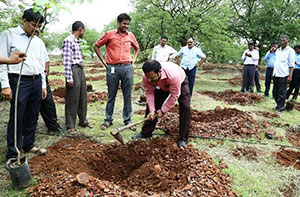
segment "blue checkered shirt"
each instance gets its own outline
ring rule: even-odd
[[[80,40],[75,37],[75,36],[71,34],[63,41],[62,49],[63,51],[63,60],[65,71],[65,75],[67,82],[72,82],[73,80],[72,75],[72,71],[71,66],[75,64],[78,64],[82,66],[83,61],[80,46]]]

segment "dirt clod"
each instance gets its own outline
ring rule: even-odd
[[[254,147],[249,146],[243,147],[238,147],[237,145],[237,147],[230,149],[231,154],[235,157],[239,158],[240,160],[242,157],[242,156],[246,158],[247,160],[252,161],[258,161],[258,159],[259,155],[260,157],[261,151]]]
[[[280,151],[276,153],[276,159],[279,164],[286,166],[292,166],[297,169],[300,170],[300,152],[297,152],[295,151],[282,148],[280,148]]]
[[[51,79],[53,80],[49,80],[49,85],[52,86],[60,85],[64,85],[64,81],[60,79]]]

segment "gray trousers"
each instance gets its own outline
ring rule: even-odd
[[[256,68],[254,64],[252,65],[244,65],[243,70],[243,82],[241,91],[244,92],[246,87],[246,91],[253,92],[254,87],[254,83],[255,69]]]
[[[68,87],[66,84],[66,100],[65,109],[66,125],[66,129],[75,128],[76,118],[77,114],[79,118],[79,124],[82,125],[87,123],[86,117],[87,113],[87,96],[86,81],[84,71],[80,66],[76,65],[72,65],[72,72],[74,87]]]
[[[104,121],[112,123],[113,119],[113,117],[112,119],[114,108],[115,100],[119,85],[119,81],[121,81],[121,87],[123,95],[123,99],[124,103],[123,108],[123,119],[125,124],[129,123],[131,121],[132,107],[131,100],[133,81],[133,66],[130,64],[124,64],[120,65],[118,64],[116,65],[108,65],[107,71],[106,73],[106,77],[108,89],[108,98],[106,108],[106,117]]]

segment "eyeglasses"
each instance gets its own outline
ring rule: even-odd
[[[41,28],[42,27],[42,23],[41,23],[37,25],[37,23],[32,22],[28,22],[32,27],[37,28]]]

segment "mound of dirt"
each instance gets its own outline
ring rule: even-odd
[[[222,173],[222,169],[226,167],[222,162],[218,166],[213,162],[211,157],[205,152],[195,149],[190,145],[183,149],[178,148],[175,141],[170,138],[156,138],[149,141],[143,141],[141,140],[133,141],[126,145],[114,144],[101,145],[101,144],[81,139],[65,139],[50,147],[48,156],[42,157],[35,157],[30,160],[30,164],[34,174],[39,176],[39,180],[38,184],[32,187],[28,192],[31,196],[56,195],[72,196],[75,194],[97,194],[115,196],[151,196],[155,195],[174,196],[236,196],[235,192],[229,189],[232,185],[230,177]]]
[[[273,113],[265,111],[255,111],[254,113],[260,116],[262,116],[266,118],[270,118],[268,119],[272,118],[276,118],[280,117],[277,113]]]
[[[292,166],[297,169],[300,170],[300,152],[296,152],[296,151],[289,150],[282,148],[280,148],[280,151],[276,153],[276,159],[279,164],[286,166]]]
[[[146,111],[147,110],[140,110],[133,113],[140,115],[145,115]]]
[[[220,75],[220,72],[211,70],[207,70],[202,73],[203,74],[207,74]]]
[[[50,67],[55,66],[62,66],[63,65],[63,61],[51,61],[50,63]]]
[[[94,76],[86,77],[86,81],[94,81],[105,80],[106,78],[106,76],[104,75],[100,75],[98,76]]]
[[[105,67],[104,66],[104,65],[98,62],[96,62],[94,63],[85,65],[88,67],[99,68]]]
[[[254,147],[249,146],[243,147],[238,147],[237,145],[237,147],[230,149],[231,154],[235,157],[240,158],[238,159],[242,158],[242,156],[246,158],[247,160],[252,161],[258,161],[258,157],[261,155],[261,151]]]
[[[53,71],[48,74],[50,75],[63,76],[66,74],[63,72],[57,72]]]
[[[242,86],[243,79],[241,78],[243,77],[235,77],[231,79],[228,79],[228,81],[229,85],[234,86]]]
[[[53,80],[49,80],[49,85],[52,86],[60,85],[64,85],[66,83],[61,79],[51,79]]]
[[[243,137],[248,137],[253,136],[259,138],[259,127],[255,120],[247,113],[234,108],[222,108],[218,106],[214,110],[202,111],[192,110],[191,113],[190,134],[199,136],[214,137],[218,136],[234,138]],[[179,115],[178,105],[169,112],[164,116],[164,118],[159,120],[157,128],[164,130],[167,133],[178,135],[179,131]]]
[[[208,91],[198,92],[204,95],[206,95],[213,98],[217,100],[221,100],[226,102],[227,103],[232,105],[237,103],[243,105],[248,105],[263,101],[263,97],[258,95],[254,93],[244,93],[237,91],[229,90],[227,90],[223,92]]]
[[[98,69],[94,68],[87,71],[92,74],[98,73],[105,72],[106,72],[106,69]]]
[[[300,129],[298,128],[289,128],[286,133],[286,136],[289,141],[289,142],[295,146],[296,146],[300,147]]]

